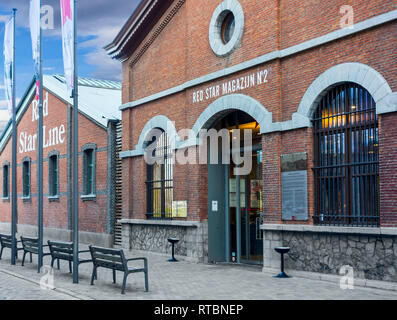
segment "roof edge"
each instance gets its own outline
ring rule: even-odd
[[[175,0],[142,0],[141,2],[130,17],[112,42],[104,47],[108,55],[115,59],[122,61],[126,60],[131,53],[139,46],[161,17],[174,1]]]

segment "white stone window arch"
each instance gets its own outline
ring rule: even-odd
[[[379,114],[397,111],[396,106],[393,106],[395,97],[395,95],[385,79],[379,72],[367,65],[360,63],[349,62],[336,65],[327,70],[316,78],[306,91],[299,105],[297,113],[310,119],[311,119],[319,101],[332,87],[345,82],[352,82],[360,85],[368,91],[375,101],[377,114]]]

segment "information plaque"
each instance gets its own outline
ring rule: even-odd
[[[281,176],[282,180],[282,220],[308,220],[308,206],[307,183],[307,170],[301,170],[303,171],[298,171],[282,172]]]

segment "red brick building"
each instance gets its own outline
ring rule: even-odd
[[[79,83],[79,186],[80,197],[79,208],[79,226],[81,241],[87,243],[95,243],[108,246],[114,244],[116,226],[115,197],[116,145],[120,115],[118,108],[121,99],[120,82],[80,78]],[[44,195],[43,204],[44,236],[50,238],[71,241],[72,217],[72,199],[71,195],[72,177],[72,99],[68,97],[63,76],[56,75],[50,76],[45,75],[43,82],[44,87],[43,118],[43,189]],[[17,184],[18,200],[17,206],[18,218],[17,232],[22,235],[37,236],[37,126],[38,110],[35,95],[35,84],[33,80],[19,104],[17,111]],[[0,227],[3,232],[10,233],[11,211],[11,124],[9,123],[2,135],[0,141],[1,184],[2,200],[0,200]]]
[[[123,247],[164,252],[168,250],[167,237],[176,236],[181,239],[176,248],[178,254],[200,261],[258,263],[267,268],[279,268],[279,257],[273,250],[278,244],[292,247],[286,261],[289,269],[337,274],[342,265],[352,265],[356,275],[363,278],[397,280],[396,255],[397,179],[397,76],[397,1],[332,0],[320,1],[270,0],[266,1],[238,0],[169,0],[165,1],[143,0],[112,43],[106,47],[108,54],[122,62],[122,97],[123,231]],[[233,165],[184,163],[168,160],[179,151],[197,151],[203,142],[199,136],[200,129],[253,129],[252,171],[244,176],[233,175]],[[156,142],[162,149],[163,164],[147,165],[144,155],[154,129],[165,132],[167,138]],[[192,130],[187,137],[182,129]]]

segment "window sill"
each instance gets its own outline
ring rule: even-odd
[[[81,195],[81,199],[84,201],[96,201],[96,194],[90,194],[86,195]]]
[[[29,197],[22,197],[23,202],[31,202],[31,196],[27,196]]]
[[[48,201],[51,202],[59,202],[60,200],[59,195],[55,195],[57,196],[48,196]]]
[[[164,216],[156,217],[152,215],[154,214],[150,213],[146,213],[145,216],[146,214],[146,219],[149,220],[163,220],[168,221],[172,220],[172,217],[168,217]]]
[[[10,202],[10,197],[3,197],[2,200],[4,202]]]

